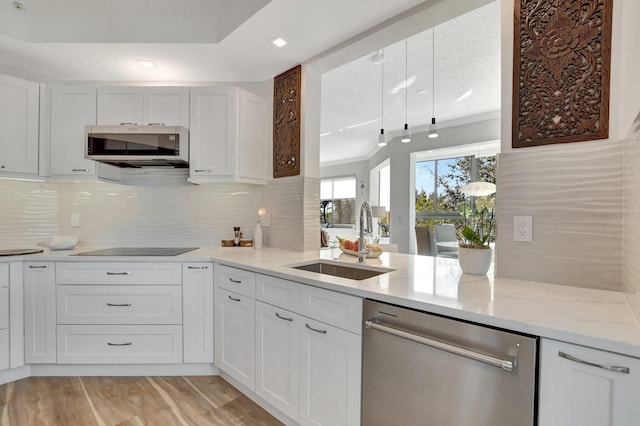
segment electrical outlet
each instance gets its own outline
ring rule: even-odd
[[[70,221],[71,227],[80,227],[80,217],[79,213],[72,213],[71,215],[71,219]]]
[[[514,216],[513,221],[513,241],[522,242],[532,242],[532,216]]]

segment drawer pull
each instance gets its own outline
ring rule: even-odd
[[[614,372],[626,374],[630,374],[630,370],[628,367],[616,366],[612,366],[599,364],[583,360],[561,351],[559,351],[558,354],[559,357],[575,362],[602,369]]]
[[[106,272],[106,275],[115,275],[119,276],[124,275],[131,275],[131,272]]]
[[[107,342],[107,345],[110,346],[131,346],[132,344],[131,342],[121,343],[117,343]]]
[[[306,328],[307,328],[312,331],[322,334],[327,334],[327,330],[322,330],[316,329],[312,327],[307,323],[305,323]]]
[[[280,314],[276,312],[275,314],[277,318],[287,321],[292,322],[293,320],[293,318],[289,317],[284,317],[280,315]]]
[[[190,269],[195,270],[204,270],[208,269],[208,266],[189,266],[186,268]]]
[[[108,303],[107,301],[106,305],[110,307],[130,307],[133,306],[129,303],[118,304]]]
[[[233,278],[229,278],[229,281],[236,284],[242,284],[242,280],[237,280]]]
[[[50,266],[46,265],[29,265],[29,268],[32,269],[46,269]]]
[[[89,172],[89,169],[85,169],[87,168],[83,169],[72,169],[72,172]]]
[[[236,298],[238,299],[231,297],[233,296],[228,295],[228,298],[233,301],[238,302],[242,301],[241,300],[240,298]]]

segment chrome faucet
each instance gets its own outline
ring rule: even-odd
[[[360,217],[359,224],[360,228],[359,235],[358,258],[358,263],[364,263],[365,261],[366,255],[370,253],[370,250],[366,248],[365,234],[373,233],[372,214],[371,207],[367,201],[364,201],[361,206],[360,211]],[[365,224],[365,216],[366,218],[366,227]]]

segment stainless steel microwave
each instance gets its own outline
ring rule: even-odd
[[[85,126],[86,139],[85,154],[86,158],[120,167],[130,167],[134,168],[147,167],[163,167],[184,168],[188,167],[189,153],[189,133],[188,129],[178,126],[146,125],[113,125],[111,126]]]

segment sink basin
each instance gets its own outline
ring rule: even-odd
[[[312,262],[293,266],[291,268],[329,275],[355,280],[361,280],[373,277],[393,271],[393,269],[360,265],[347,264],[323,260],[317,260]]]

